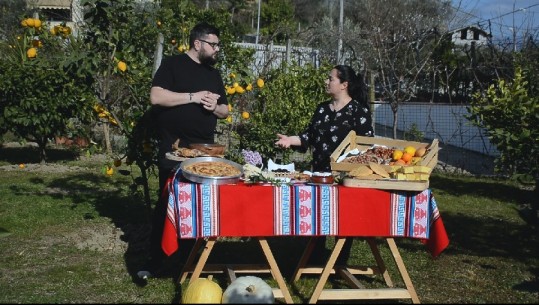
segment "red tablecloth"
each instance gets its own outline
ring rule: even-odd
[[[403,237],[420,239],[426,244],[433,257],[437,257],[448,245],[449,241],[433,195],[429,189],[421,192],[395,191],[327,185],[283,185],[279,186],[246,184],[220,185],[189,183],[180,181],[181,173],[177,172],[169,178],[167,185],[168,192],[162,193],[169,198],[162,243],[163,250],[169,255],[178,250],[178,239],[187,238],[220,237],[319,236],[388,237]]]

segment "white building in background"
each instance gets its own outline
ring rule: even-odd
[[[481,29],[477,27],[473,26],[469,26],[462,28],[451,31],[449,34],[451,37],[451,41],[458,47],[462,47],[466,46],[470,47],[472,44],[476,47],[484,46],[488,44],[492,36]]]
[[[265,68],[273,69],[274,68],[279,68],[284,62],[288,63],[295,62],[299,65],[311,64],[316,67],[320,67],[320,56],[318,50],[306,47],[294,47],[289,44],[287,46],[268,44],[269,45],[252,43],[236,43],[234,44],[242,48],[253,49],[255,50],[254,61],[251,66],[252,72],[259,72]]]
[[[50,27],[64,23],[72,29],[75,35],[77,32],[78,26],[83,20],[82,8],[80,5],[80,0],[26,0],[27,6],[30,8],[35,8],[39,9],[39,18],[43,21],[48,23]]]

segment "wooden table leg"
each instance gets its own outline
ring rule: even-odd
[[[291,278],[292,282],[296,282],[300,278],[303,273],[303,272],[308,260],[310,257],[315,245],[316,237],[310,237],[309,240],[305,249]]]
[[[204,248],[200,256],[191,276],[190,281],[193,281],[199,278],[199,277],[202,272],[215,243],[217,238],[216,237],[212,237],[207,240]]]
[[[417,304],[420,303],[419,299],[416,293],[415,289],[407,271],[399,251],[393,238],[385,238],[388,244],[399,271],[409,293],[413,303]]]
[[[271,273],[273,277],[277,282],[281,292],[287,304],[292,304],[293,302],[292,298],[281,273],[267,241],[265,238],[260,237],[258,240],[263,251],[267,261],[270,267]]]
[[[343,248],[346,238],[344,237],[336,237],[335,245],[330,257],[320,274],[317,284],[308,303],[316,303],[321,300],[344,300],[367,299],[411,299],[414,304],[420,303],[401,256],[393,238],[385,238],[388,244],[394,260],[398,268],[398,271],[406,286],[406,289],[395,287],[374,238],[366,238],[377,265],[363,270],[354,270],[347,266],[335,266],[335,263]],[[387,288],[373,288],[365,289],[352,274],[382,274],[384,278]],[[334,271],[347,281],[350,285],[356,287],[352,289],[323,289],[329,277]],[[304,272],[309,268],[300,265]]]
[[[374,257],[379,271],[382,275],[388,287],[394,287],[394,285],[392,281],[389,273],[385,265],[383,258],[382,258],[378,247],[374,238],[368,238],[367,241],[368,244]]]
[[[342,249],[347,238],[340,237],[336,237],[336,240],[334,248],[327,263],[326,263],[311,297],[309,301],[310,305],[316,303],[321,294],[325,284],[329,276]]]
[[[206,239],[198,239],[193,248],[182,271],[180,283],[183,283],[189,274],[200,247],[205,246],[199,257],[191,276],[190,281],[198,279],[206,266],[207,261],[217,240],[216,236]],[[261,237],[257,239],[260,245],[269,266],[269,272],[277,282],[279,289],[273,289],[276,298],[283,298],[287,304],[292,304],[293,300],[285,281],[280,271],[266,239]],[[223,271],[229,278],[232,282],[236,277],[235,268],[244,267],[241,265],[225,265],[222,266]],[[265,267],[254,265],[245,265],[244,269],[245,272],[256,273],[268,273],[267,267]]]
[[[187,278],[190,270],[193,264],[198,253],[198,250],[202,247],[205,242],[205,240],[201,238],[197,239],[196,239],[195,245],[193,247],[182,269],[180,278],[179,283],[182,284]]]

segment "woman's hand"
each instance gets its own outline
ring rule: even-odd
[[[275,143],[275,145],[285,148],[289,148],[291,144],[291,137],[286,136],[288,135],[277,134],[278,139],[279,138]]]

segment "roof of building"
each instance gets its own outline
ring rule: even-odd
[[[487,37],[489,37],[493,36],[482,29],[476,26],[472,25],[471,25],[469,26],[468,26],[452,30],[449,31],[449,33],[453,33],[462,31],[463,30],[470,30],[477,31],[481,34]]]
[[[35,3],[36,6],[43,9],[70,9],[72,4],[72,0],[36,0]]]

